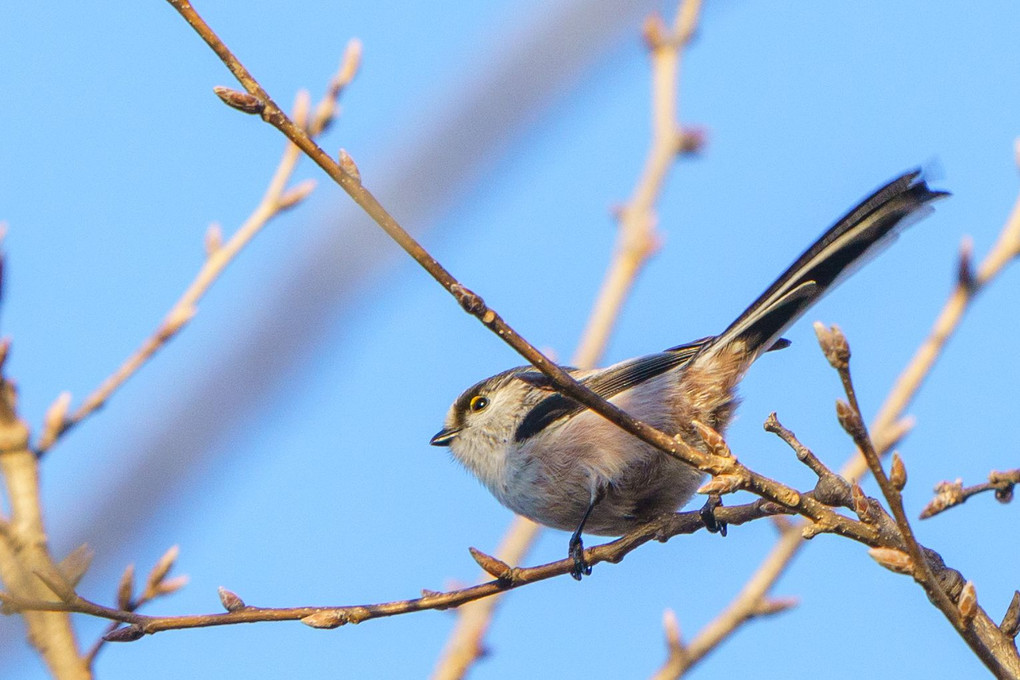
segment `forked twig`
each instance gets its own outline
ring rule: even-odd
[[[303,201],[314,188],[314,181],[307,180],[287,189],[301,154],[301,149],[289,142],[259,204],[248,218],[225,243],[218,226],[212,225],[206,235],[206,259],[193,281],[170,309],[154,332],[69,415],[70,394],[62,393],[48,410],[40,437],[35,447],[36,454],[41,457],[67,432],[105,405],[111,396],[193,318],[200,300],[228,266],[270,220]],[[313,138],[329,127],[337,112],[337,99],[356,74],[361,54],[360,42],[350,41],[337,73],[333,77],[327,92],[316,106],[309,120],[309,102],[307,92],[300,93],[294,104],[294,120]]]

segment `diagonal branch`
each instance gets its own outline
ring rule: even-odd
[[[645,32],[651,55],[652,76],[651,107],[653,114],[652,137],[643,170],[626,205],[619,212],[619,234],[617,246],[571,364],[582,368],[594,366],[602,355],[616,320],[635,279],[655,250],[657,241],[655,230],[655,202],[679,152],[694,149],[690,142],[695,136],[683,133],[679,126],[677,108],[678,73],[682,53],[696,29],[700,8],[700,0],[684,0],[679,4],[671,36],[667,34],[656,15],[647,20]],[[491,597],[464,606],[432,674],[435,680],[461,678],[483,651],[483,639],[500,597]],[[516,564],[521,561],[538,535],[540,526],[522,517],[515,517],[496,552],[503,561]]]
[[[871,426],[871,437],[878,452],[883,455],[892,448],[910,428],[911,424],[904,414],[955,332],[978,292],[991,284],[1000,273],[1020,255],[1020,196],[1016,202],[994,245],[979,266],[976,273],[972,273],[971,249],[967,241],[961,251],[956,285],[937,316],[930,332],[896,380]],[[752,575],[750,582],[761,582],[760,578],[767,577],[763,592],[767,592],[783,573],[804,544],[795,534],[784,531],[768,556]],[[753,599],[738,597],[704,629],[717,631],[713,638],[715,645],[734,633],[743,620],[734,613],[753,604]],[[867,465],[863,457],[856,451],[842,467],[839,474],[848,479],[858,479],[866,473]],[[689,663],[669,677],[679,677],[702,658],[692,654]],[[785,555],[785,561],[777,567],[773,559],[776,554]],[[1015,142],[1020,166],[1020,138]],[[711,651],[710,647],[704,650],[702,656]]]

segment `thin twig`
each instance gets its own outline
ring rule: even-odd
[[[457,621],[448,638],[431,676],[435,680],[450,680],[463,677],[474,662],[484,654],[484,638],[488,630],[495,610],[503,598],[497,595],[467,603],[459,609]],[[518,564],[524,559],[541,530],[540,526],[524,517],[515,516],[504,535],[496,552],[498,559],[509,564]]]
[[[337,607],[311,607],[265,608],[249,606],[222,613],[163,617],[142,615],[135,612],[104,606],[81,597],[71,591],[60,601],[24,598],[7,593],[0,593],[7,611],[44,611],[75,612],[130,624],[134,630],[121,633],[122,637],[113,637],[118,642],[164,631],[245,623],[308,619],[314,615],[314,619],[305,622],[316,627],[334,628],[349,623],[359,623],[367,620],[427,610],[442,610],[539,581],[568,574],[574,566],[570,558],[535,567],[508,569],[507,577],[448,592],[427,592],[420,598],[382,603]],[[652,540],[664,541],[674,536],[693,533],[704,527],[700,512],[694,511],[666,515],[612,542],[585,549],[585,559],[592,564],[603,562],[618,563],[633,550]],[[748,504],[722,507],[716,511],[720,520],[737,525],[768,516],[774,511],[759,500]]]
[[[988,285],[1012,262],[1020,255],[1020,196],[1017,201],[996,242],[977,269],[978,273],[957,277],[957,284],[939,313],[930,332],[894,383],[871,425],[871,436],[877,450],[883,454],[905,435],[913,423],[904,414],[958,327],[966,311],[974,301],[977,293]],[[775,582],[806,542],[784,531],[769,555],[753,574],[751,580],[757,580],[760,574],[771,573]],[[867,464],[861,455],[856,451],[840,469],[839,476],[846,479],[859,479],[867,470]],[[728,609],[705,628],[717,628],[717,622],[728,621],[733,627],[721,631],[715,638],[716,645],[734,633],[741,622],[740,618],[727,615]],[[963,247],[958,271],[971,272],[969,248]],[[785,560],[776,571],[772,557],[776,554],[785,554]],[[1016,143],[1020,162],[1020,138]],[[803,522],[793,525],[800,527]]]
[[[302,182],[289,189],[287,187],[302,153],[293,143],[288,143],[281,159],[259,204],[248,218],[225,243],[218,234],[218,227],[211,228],[207,240],[207,257],[195,278],[178,300],[172,306],[156,330],[108,377],[68,416],[55,408],[63,403],[65,413],[70,396],[66,393],[58,398],[47,417],[47,423],[35,448],[37,455],[41,456],[52,447],[61,436],[105,405],[111,396],[193,318],[200,300],[228,266],[270,220],[296,205],[309,195],[315,185],[310,181]],[[317,135],[328,126],[336,111],[336,99],[353,78],[360,60],[360,43],[352,40],[327,93],[315,108],[314,114],[309,121],[309,103],[307,93],[300,93],[294,105],[294,117],[298,125],[307,129],[311,136]]]
[[[344,153],[340,164],[316,144],[303,129],[288,117],[186,0],[167,0],[210,47],[249,93],[262,101],[261,117],[291,140],[352,198],[386,233],[456,299],[463,309],[477,319],[550,379],[552,384],[558,391],[584,405],[640,439],[689,464],[714,474],[723,473],[728,466],[694,449],[678,438],[672,437],[636,419],[581,384],[521,336],[475,293],[464,286],[414,239],[399,224],[363,184],[352,159]]]
[[[643,171],[627,203],[619,213],[619,235],[616,249],[572,362],[576,366],[583,368],[595,365],[603,354],[616,320],[635,279],[655,249],[655,202],[682,145],[677,142],[683,135],[679,127],[677,91],[681,53],[696,29],[701,0],[684,0],[677,9],[672,39],[666,39],[659,30],[656,41],[649,40],[652,68],[651,108],[653,113],[653,132]],[[463,677],[470,666],[483,652],[483,639],[500,598],[491,597],[464,606],[432,674],[433,680],[450,680]],[[515,517],[496,552],[500,559],[511,564],[519,564],[541,531],[540,527],[526,518]]]
[[[126,568],[118,585],[117,600],[117,610],[133,613],[142,607],[157,599],[174,593],[186,584],[187,577],[166,578],[178,557],[178,546],[173,546],[161,556],[147,577],[145,588],[135,597],[134,592],[134,568],[132,564]],[[122,624],[121,620],[113,620],[104,633],[96,641],[85,656],[87,667],[92,668],[96,658],[101,650]]]
[[[836,325],[826,331],[819,323],[816,328],[824,352],[839,375],[849,402],[837,402],[837,414],[844,429],[850,434],[866,462],[882,493],[895,520],[904,544],[903,548],[912,560],[912,576],[924,588],[930,599],[966,639],[971,633],[953,602],[936,581],[932,568],[917,539],[905,511],[901,489],[891,482],[882,465],[880,456],[869,435],[856,395],[849,366],[850,352],[845,336]],[[973,639],[972,648],[980,654],[984,645]]]
[[[3,370],[10,343],[4,339],[0,344],[0,466],[9,506],[10,516],[0,533],[0,580],[12,595],[29,599],[50,597],[53,593],[37,576],[40,572],[61,574],[50,552],[42,510],[39,479],[39,461],[29,447],[30,433],[28,425],[18,414],[16,389]],[[80,655],[69,617],[65,614],[44,612],[26,612],[23,618],[31,642],[53,676],[61,678],[88,678],[88,671]]]
[[[967,487],[963,487],[962,480],[958,479],[954,482],[942,481],[935,486],[935,496],[920,513],[920,519],[926,519],[963,503],[972,496],[989,491],[993,491],[996,499],[1003,503],[1009,503],[1012,499],[1015,485],[1020,484],[1020,468],[1001,472],[993,471],[989,474],[988,481]]]
[[[697,27],[701,0],[686,0],[678,6],[672,32],[665,31],[657,15],[648,19],[645,31],[650,50],[652,73],[651,107],[652,111],[652,135],[642,171],[627,202],[619,211],[620,230],[613,260],[608,268],[591,315],[583,334],[577,356],[593,363],[602,355],[616,319],[637,275],[657,246],[655,202],[682,146],[679,141],[684,135],[679,125],[678,100],[679,72],[683,51]]]
[[[1017,201],[996,242],[972,276],[957,276],[957,284],[936,319],[931,330],[895,383],[874,419],[870,429],[877,448],[882,451],[889,448],[891,435],[897,429],[896,424],[901,418],[962,320],[965,313],[976,297],[1003,269],[1020,255],[1020,196]],[[844,477],[859,478],[868,467],[859,455],[843,469]],[[960,262],[969,261],[969,249],[963,247]],[[1016,143],[1020,151],[1020,139]]]

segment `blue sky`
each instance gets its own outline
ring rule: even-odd
[[[215,611],[221,584],[257,605],[352,604],[403,598],[477,578],[466,546],[493,550],[511,516],[429,439],[459,390],[520,360],[372,228],[308,163],[296,175],[321,179],[308,204],[272,223],[211,291],[194,322],[100,412],[54,449],[42,467],[50,538],[60,554],[87,540],[99,553],[81,591],[107,601],[126,562],[145,570],[170,544],[182,546],[178,570],[192,577],[187,589],[150,609],[164,614]],[[1014,57],[1020,10],[1012,3],[773,3],[710,1],[683,67],[680,117],[708,132],[706,152],[678,164],[662,195],[659,217],[665,244],[638,282],[608,351],[607,363],[722,330],[823,228],[874,187],[918,163],[940,168],[934,185],[955,195],[791,329],[792,348],[764,358],[743,383],[744,402],[727,440],[754,468],[806,487],[810,476],[760,424],[772,410],[827,462],[839,466],[851,449],[832,414],[840,385],[815,346],[809,320],[840,324],[850,338],[861,403],[872,414],[932,323],[952,284],[958,243],[969,233],[979,259],[988,250],[1016,198],[1020,62]],[[197,7],[279,102],[306,86],[318,95],[351,36],[364,41],[364,66],[324,147],[349,149],[369,186],[448,268],[534,343],[564,359],[573,352],[616,235],[610,209],[625,199],[641,166],[648,138],[648,65],[639,36],[642,15],[671,4],[591,5],[615,19],[596,45],[558,17],[574,4],[480,3],[251,3],[201,2]],[[23,414],[35,425],[57,393],[70,389],[77,403],[149,334],[201,265],[203,233],[213,220],[231,232],[256,204],[283,148],[277,132],[218,103],[211,86],[232,83],[225,69],[165,2],[116,5],[12,3],[0,10],[0,219],[8,223],[3,332],[14,341],[9,371],[20,384]],[[664,659],[660,615],[668,606],[691,636],[728,602],[773,543],[772,528],[763,521],[719,537],[698,535],[646,547],[578,584],[565,577],[520,590],[503,603],[473,677],[645,677]],[[830,678],[858,677],[865,669],[890,677],[971,677],[983,668],[911,581],[877,568],[859,545],[822,535],[803,552],[774,592],[801,599],[797,610],[746,627],[693,676],[741,675],[752,663],[761,678],[822,661]],[[971,483],[1017,463],[1016,337],[1020,274],[1010,270],[977,301],[911,410],[918,427],[900,447],[910,475],[905,502],[915,516],[938,480],[960,477]],[[283,623],[165,634],[103,651],[99,677],[344,677],[419,677],[429,673],[455,617],[430,611],[328,632]],[[999,618],[1017,584],[1016,508],[982,497],[917,527],[920,538],[973,581],[990,615]],[[588,56],[528,107],[469,105],[496,72],[501,92],[532,92],[572,49]],[[5,676],[44,677],[13,620],[3,619]],[[545,65],[505,70],[529,38],[551,27],[563,37]],[[563,557],[567,535],[549,530],[528,559],[534,564]],[[471,162],[447,159],[437,146],[453,120]],[[305,266],[335,271],[337,283],[303,290]],[[82,638],[90,642],[100,625],[82,620]]]

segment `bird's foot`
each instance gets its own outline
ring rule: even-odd
[[[569,556],[573,561],[573,566],[571,570],[571,575],[574,579],[580,581],[584,575],[591,575],[592,571],[592,566],[585,561],[583,543],[579,534],[574,534],[571,538],[569,544]]]
[[[704,505],[699,511],[703,523],[706,529],[712,533],[718,533],[725,538],[727,532],[727,526],[726,522],[719,520],[715,515],[715,510],[723,505],[721,498],[718,494],[710,494]]]

